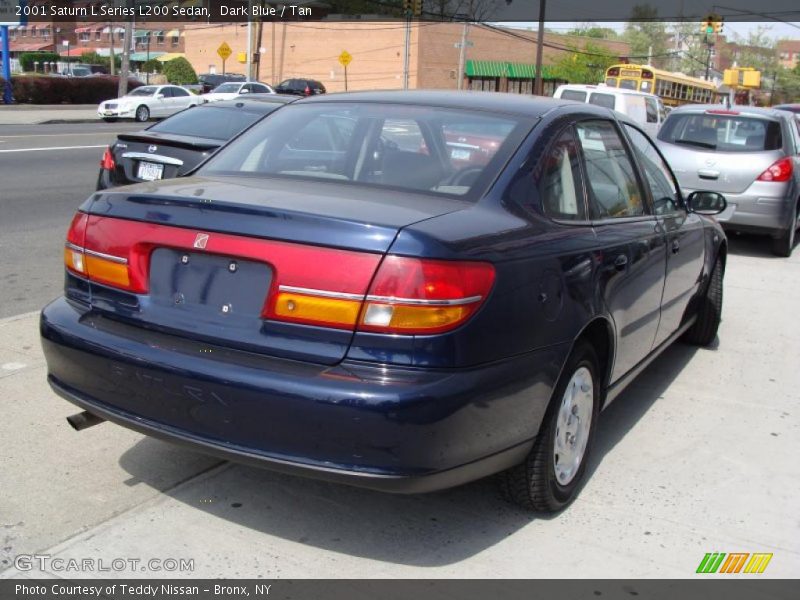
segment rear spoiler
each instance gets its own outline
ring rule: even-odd
[[[208,138],[196,138],[185,136],[166,134],[151,134],[146,131],[132,133],[124,133],[118,135],[118,141],[124,141],[154,144],[166,144],[183,148],[195,150],[205,150],[216,149],[226,143],[226,140],[220,140]]]

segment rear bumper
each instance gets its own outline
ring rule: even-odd
[[[788,184],[767,183],[756,182],[746,192],[741,194],[723,193],[728,203],[727,210],[714,218],[727,230],[778,235],[787,229],[790,220],[789,213],[794,206],[794,196]],[[692,190],[686,190],[687,195]]]
[[[276,470],[393,492],[417,493],[455,486],[497,472],[520,462],[529,450],[541,422],[567,348],[560,345],[490,365],[456,371],[390,368],[345,361],[334,367],[270,358],[206,345],[116,322],[62,298],[45,308],[41,317],[42,342],[48,365],[48,380],[55,391],[74,404],[120,425],[231,460],[254,464]]]

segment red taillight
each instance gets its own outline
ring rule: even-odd
[[[477,311],[488,295],[494,282],[495,271],[491,264],[479,262],[462,262],[430,260],[396,256],[387,256],[381,264],[370,289],[358,328],[364,331],[403,334],[433,334],[453,329],[464,322]]]
[[[305,95],[308,96],[312,94],[311,90],[309,86],[306,86],[305,90],[304,91]]]
[[[114,159],[113,154],[110,147],[107,147],[103,154],[100,164],[102,169],[110,171],[115,169],[115,163]]]
[[[786,182],[792,177],[793,169],[793,163],[791,157],[786,157],[776,161],[762,173],[758,176],[757,181],[774,182]]]
[[[267,263],[272,269],[271,287],[262,312],[265,319],[344,329],[397,334],[433,334],[450,330],[462,324],[478,310],[491,290],[495,275],[494,267],[487,263],[432,260],[395,256],[382,258],[380,254],[342,250],[217,233],[206,233],[177,227],[78,213],[70,228],[64,254],[67,269],[99,283],[140,294],[149,292],[149,257],[155,248],[166,247],[193,252],[206,252]],[[205,244],[199,249],[195,247],[199,239]]]

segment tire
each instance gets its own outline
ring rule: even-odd
[[[601,382],[596,352],[588,343],[581,341],[576,346],[566,364],[555,390],[538,435],[531,451],[524,462],[499,475],[501,492],[506,499],[528,510],[540,512],[554,512],[562,509],[575,499],[582,484],[596,431],[600,404]],[[590,384],[591,390],[585,389],[586,384]]]
[[[773,239],[772,244],[772,251],[776,256],[789,258],[792,254],[795,241],[797,223],[795,222],[781,237]]]
[[[723,279],[724,271],[720,257],[718,256],[714,265],[705,294],[700,301],[697,314],[697,319],[690,329],[683,335],[683,340],[688,343],[700,346],[709,346],[716,337],[721,318],[723,295]]]
[[[104,121],[108,123],[113,123],[117,122],[118,119],[116,118],[108,117],[104,117],[103,120]]]
[[[145,122],[149,120],[150,116],[150,112],[148,107],[144,105],[140,105],[136,110],[135,115],[135,121],[140,122]]]

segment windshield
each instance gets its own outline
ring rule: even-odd
[[[666,142],[709,149],[724,152],[751,152],[775,150],[782,147],[780,122],[734,114],[696,113],[678,114],[673,113],[667,120],[658,134],[659,139]]]
[[[128,94],[130,96],[152,96],[156,91],[158,87],[150,86],[144,86],[135,89]]]
[[[215,139],[220,140],[228,140],[253,123],[282,105],[276,103],[263,112],[254,112],[246,111],[236,108],[208,106],[180,112],[173,116],[150,127],[149,131],[185,136]]]
[[[212,93],[238,93],[239,89],[242,84],[238,83],[224,83],[214,89]]]
[[[511,117],[488,116],[482,113],[442,108],[366,103],[327,103],[288,106],[252,128],[203,167],[202,174],[237,175],[328,180],[456,195],[466,195],[484,175],[494,177],[507,157],[520,141],[529,125]],[[479,132],[480,137],[469,137],[472,131]]]

